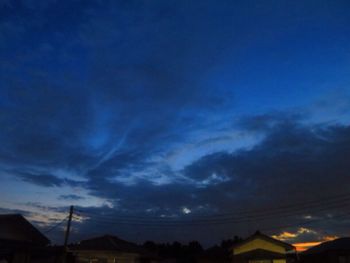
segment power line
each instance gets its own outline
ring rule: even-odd
[[[262,228],[261,230],[265,231],[278,230],[284,229],[292,227],[294,227],[302,225],[307,225],[320,222],[321,221],[328,221],[332,219],[336,219],[333,217],[332,218],[320,219],[308,220],[310,221],[304,222],[300,222],[287,225],[269,228]],[[338,215],[337,214],[336,220],[338,220],[350,216],[350,212],[347,213]]]
[[[47,234],[59,226],[69,218],[67,217],[65,217],[65,218],[54,225],[47,230],[42,233]]]
[[[86,220],[92,223],[107,227],[114,226],[119,226],[123,227],[127,226],[134,227],[138,226],[148,228],[164,228],[201,227],[212,225],[225,225],[237,223],[243,223],[255,221],[259,224],[266,225],[267,223],[262,223],[263,220],[270,220],[277,224],[288,218],[295,221],[299,216],[307,210],[310,210],[307,215],[318,215],[322,217],[313,218],[305,218],[297,222],[273,227],[258,228],[263,231],[281,231],[293,227],[297,227],[315,224],[323,221],[336,220],[343,218],[349,218],[350,213],[339,214],[335,211],[339,209],[348,210],[350,203],[350,194],[341,194],[330,197],[301,203],[297,203],[266,209],[252,210],[243,212],[229,213],[221,215],[199,217],[184,220],[154,217],[149,218],[145,216],[120,216],[102,215],[93,211],[80,211],[83,217],[87,216]],[[324,212],[330,211],[334,212],[332,218],[326,217]],[[76,219],[83,219],[82,223],[84,223],[84,218],[73,217]],[[232,215],[230,218],[226,215]]]
[[[349,198],[339,200],[326,204],[315,204],[298,208],[291,209],[286,211],[273,211],[265,210],[265,214],[253,214],[244,216],[240,214],[236,214],[235,216],[222,218],[210,217],[184,219],[180,220],[180,219],[149,218],[145,217],[124,217],[118,216],[110,217],[112,216],[93,215],[85,214],[89,217],[95,219],[107,221],[111,220],[120,222],[125,221],[129,223],[135,222],[144,223],[167,223],[171,224],[176,223],[213,222],[217,221],[222,222],[228,221],[229,222],[239,222],[244,221],[248,218],[252,220],[265,219],[270,217],[295,215],[303,212],[307,209],[312,209],[313,213],[342,207],[348,205],[350,200]]]
[[[238,213],[242,218],[242,215],[253,215],[262,214],[262,215],[266,214],[266,211],[272,211],[289,210],[294,209],[299,211],[302,210],[307,209],[321,205],[324,203],[342,202],[350,200],[350,194],[342,194],[325,199],[309,201],[308,202],[296,203],[290,205],[286,205],[272,208],[260,209],[253,211],[237,211],[234,213],[219,214],[208,216],[204,215],[199,218],[202,219],[214,219],[224,217],[229,217],[227,218],[236,217]],[[114,215],[108,214],[110,215],[102,214],[97,212],[84,210],[76,210],[84,214],[90,216],[90,215],[104,218],[108,218],[115,219],[113,218],[130,219],[142,219],[146,218],[149,220],[155,219],[153,220],[178,220],[173,218],[167,218],[144,216],[138,216]]]
[[[209,225],[228,224],[237,223],[241,223],[260,220],[260,221],[270,219],[275,219],[280,218],[270,214],[262,218],[250,217],[243,218],[239,220],[235,219],[207,220],[175,221],[168,222],[164,221],[158,221],[136,220],[132,220],[118,219],[111,221],[111,220],[90,218],[87,220],[94,222],[105,224],[122,224],[144,226],[168,227],[179,226],[192,226]],[[345,208],[349,206],[349,204],[338,204],[330,207],[321,207],[316,210],[318,212],[327,211],[333,209]],[[289,216],[298,216],[294,212],[289,214]],[[284,215],[281,216],[286,217],[286,215],[282,216]]]
[[[337,215],[335,215],[331,218],[316,218],[311,220],[305,221],[298,221],[300,222],[285,225],[281,225],[277,227],[264,228],[260,228],[260,230],[266,231],[270,231],[274,230],[275,231],[279,230],[283,230],[287,228],[294,227],[303,226],[312,224],[324,221],[334,220],[338,220],[342,218],[345,218],[350,216],[350,215],[349,211],[348,213]],[[152,225],[138,224],[138,225],[143,227],[158,228],[180,227],[191,226],[205,226],[196,224],[192,225]],[[109,223],[98,221],[93,220],[93,222],[102,225],[116,226],[123,225],[129,225],[134,226],[134,224],[130,224],[129,222],[109,222]]]
[[[296,223],[285,225],[281,225],[277,227],[269,228],[262,228],[261,230],[265,231],[274,230],[280,230],[292,227],[294,227],[302,225],[308,225],[319,222],[326,221],[330,220],[335,218],[329,218],[323,219],[325,218],[318,218],[320,219],[316,219],[307,221],[300,221]],[[185,227],[192,226],[190,227],[197,226],[206,226],[204,225],[200,225],[196,224],[190,225],[152,225],[138,224],[138,226],[153,228],[166,228],[181,227]],[[136,226],[133,224],[131,224],[127,222],[119,222],[109,223],[98,221],[92,221],[95,223],[102,225],[116,226],[125,225]],[[346,213],[348,214],[344,214],[337,216],[337,220],[340,218],[344,218],[350,216],[350,213]],[[219,223],[215,223],[216,226]]]

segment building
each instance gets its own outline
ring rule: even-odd
[[[320,244],[305,251],[300,254],[300,261],[303,263],[350,263],[350,238],[349,237],[345,238],[341,238],[326,242]]]
[[[50,240],[37,229],[20,214],[8,214],[4,215],[0,215],[0,263],[58,263],[62,262],[65,256],[65,263],[73,263],[73,256],[69,253],[65,253],[65,250],[63,246],[49,246]]]
[[[50,242],[48,238],[47,238],[20,214],[8,214],[4,215],[0,215],[0,261],[5,262],[11,262],[15,263],[30,262],[31,257],[31,253],[36,249],[43,248],[47,246]]]
[[[77,263],[147,263],[154,262],[155,258],[142,248],[133,243],[123,240],[115,236],[109,235],[105,235],[103,236],[94,238],[80,241],[78,244],[69,246],[69,249],[75,257]]]
[[[235,245],[231,248],[232,262],[237,263],[284,263],[289,262],[293,260],[293,256],[289,255],[295,255],[295,247],[289,244],[270,237],[260,233],[258,230],[255,234],[239,243]]]

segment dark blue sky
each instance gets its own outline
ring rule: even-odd
[[[347,158],[350,154],[350,5],[347,1],[113,1],[0,0],[0,206],[3,212],[22,212],[42,229],[63,218],[70,203],[89,213],[99,214],[108,224],[93,222],[93,217],[74,224],[73,240],[108,232],[140,243],[144,239],[185,241],[196,238],[207,244],[236,235],[247,235],[259,228],[276,235],[290,233],[288,242],[322,240],[328,236],[349,235],[347,216],[338,218],[348,208],[341,202],[320,211],[320,205],[296,212],[292,215],[248,222],[192,227],[163,227],[161,231],[146,227],[111,224],[112,217],[122,216],[137,217],[143,220],[201,218],[245,210],[255,212],[263,207],[267,211],[280,206],[321,200],[348,193],[350,163]],[[61,242],[61,231],[55,229],[49,236],[56,242]],[[316,217],[317,223],[303,222]]]

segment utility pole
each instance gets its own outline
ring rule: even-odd
[[[73,206],[70,206],[69,215],[66,229],[64,242],[63,253],[62,259],[62,263],[65,263],[66,261],[67,253],[67,249],[68,241],[71,225],[72,218],[73,214]]]
[[[69,216],[68,219],[67,226],[66,230],[65,235],[64,245],[65,249],[67,248],[69,235],[70,231],[72,217],[73,213],[73,208],[74,210],[73,206],[70,206]]]

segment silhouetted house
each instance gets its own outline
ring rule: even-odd
[[[73,259],[69,253],[64,253],[64,248],[61,246],[48,246],[50,242],[48,238],[46,237],[20,214],[9,214],[7,215],[0,215],[0,262],[17,263],[61,263],[64,255],[66,255],[65,263],[71,263]]]
[[[340,238],[335,240],[322,243],[305,251],[300,254],[300,261],[304,263],[350,263],[350,237],[346,238]]]
[[[32,250],[33,251],[36,249],[42,248],[47,246],[50,242],[48,238],[47,238],[38,230],[21,215],[17,214],[9,214],[5,215],[0,215],[0,259],[4,262],[11,262],[15,263],[30,262]]]
[[[231,252],[232,258],[232,262],[237,263],[284,263],[288,262],[293,261],[293,257],[291,257],[287,254],[295,251],[295,247],[289,244],[270,237],[259,232],[256,232],[255,234],[243,241],[232,247]]]
[[[142,248],[135,244],[121,239],[115,236],[109,235],[98,237],[90,239],[80,241],[78,244],[69,246],[69,250],[73,253],[77,263],[134,263],[141,262],[139,263],[155,262],[155,257]]]

